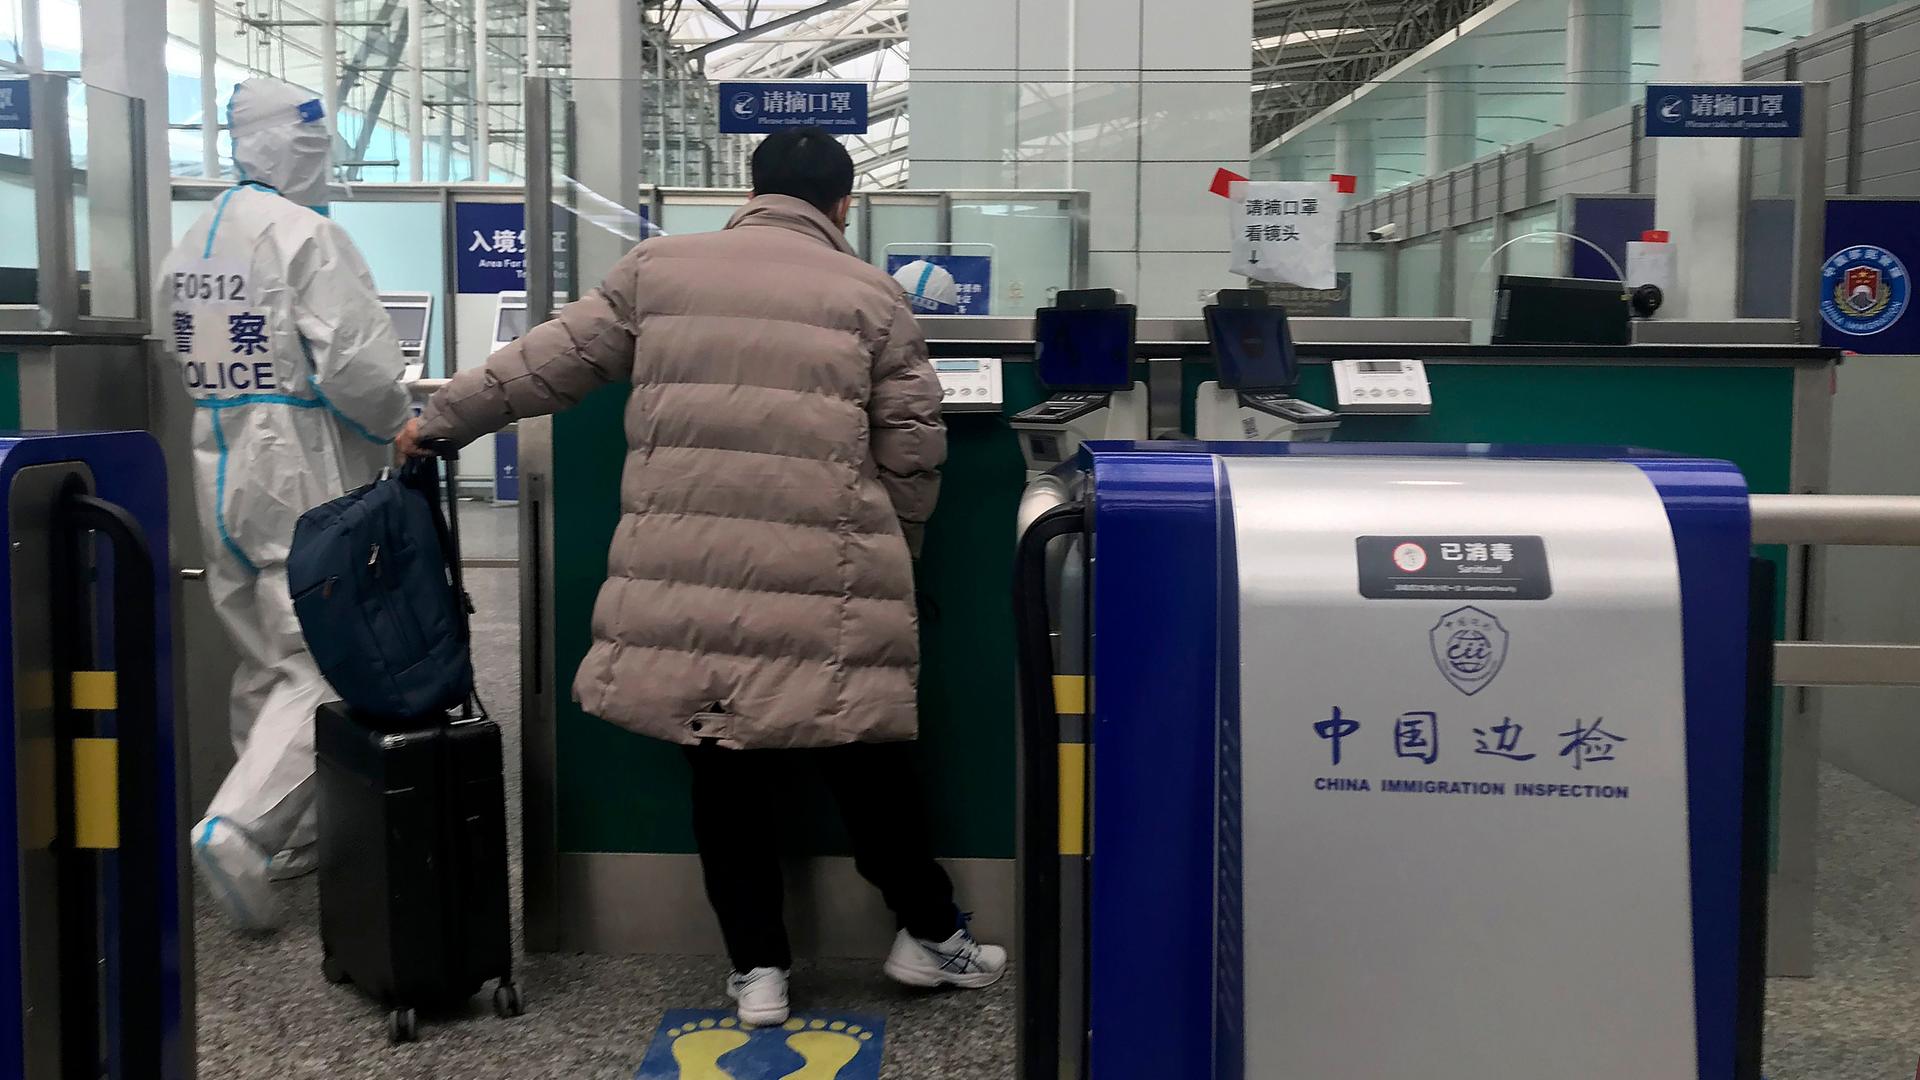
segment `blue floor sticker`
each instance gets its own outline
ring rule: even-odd
[[[798,1012],[782,1026],[756,1029],[743,1028],[731,1010],[669,1009],[652,1040],[634,1080],[878,1080],[883,1051],[884,1018],[872,1015],[815,1011]]]

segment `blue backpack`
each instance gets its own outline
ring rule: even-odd
[[[438,505],[436,465],[430,460],[407,462],[397,473],[306,512],[297,523],[288,562],[289,589],[308,647],[320,670],[342,700],[356,711],[379,718],[414,720],[466,706],[475,693],[469,642],[471,606],[460,578],[457,529]],[[453,470],[448,468],[446,485],[449,508],[453,501]]]

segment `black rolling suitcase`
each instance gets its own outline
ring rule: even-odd
[[[430,720],[416,727],[371,723],[337,702],[321,706],[315,723],[320,829],[319,886],[324,973],[329,982],[351,982],[389,1007],[388,1035],[395,1042],[413,1041],[417,1033],[416,1008],[454,1003],[476,994],[489,979],[497,980],[493,1005],[502,1016],[519,1015],[523,1004],[513,979],[500,727],[489,719]]]
[[[501,731],[474,699],[457,709],[401,718],[357,711],[341,701],[323,704],[317,712],[315,736],[320,858],[319,891],[324,976],[332,983],[350,982],[388,1006],[388,1038],[397,1044],[417,1038],[417,1008],[457,1004],[496,980],[492,1003],[501,1017],[520,1015],[523,1001],[513,979]],[[464,637],[468,603],[460,577],[453,468],[446,475],[447,518],[440,530]]]

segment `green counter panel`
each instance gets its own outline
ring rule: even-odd
[[[1025,471],[1014,435],[1000,416],[955,415],[950,419],[950,461],[918,574],[922,596],[922,774],[933,813],[939,854],[960,857],[1012,857],[1014,829],[1014,653],[1011,630],[1012,531]],[[1435,409],[1425,417],[1353,417],[1338,432],[1342,440],[1625,444],[1730,459],[1742,467],[1756,491],[1787,490],[1793,398],[1791,367],[1429,366]],[[617,520],[617,485],[625,448],[620,417],[625,390],[602,391],[554,422],[553,466],[556,651],[562,703],[556,723],[558,834],[561,851],[692,852],[685,769],[677,748],[638,737],[582,714],[565,691],[586,648],[592,603],[605,573],[607,546]],[[790,846],[797,853],[844,853],[847,849],[825,793],[804,779],[789,793],[764,794],[787,821]],[[1042,398],[1028,364],[1008,364],[1005,373],[1008,414]],[[1302,397],[1331,402],[1330,369],[1312,365],[1303,375]],[[1190,429],[1192,388],[1211,374],[1207,364],[1185,365]]]
[[[21,401],[19,379],[19,357],[17,353],[0,352],[0,430],[19,430],[21,426]]]

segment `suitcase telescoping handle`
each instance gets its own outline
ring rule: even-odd
[[[455,596],[459,630],[464,644],[471,644],[471,617],[476,610],[464,584],[459,525],[457,486],[458,447],[450,439],[426,439],[420,444],[433,458],[409,460],[403,467],[401,477],[422,493],[433,508],[434,523],[444,551]],[[445,463],[443,491],[434,491],[433,476],[436,470],[431,461],[436,458]],[[485,718],[488,714],[476,691],[470,696],[473,713]]]
[[[159,808],[159,770],[175,761],[174,748],[161,742],[157,568],[143,527],[125,508],[87,493],[76,479],[55,502],[51,533],[54,600],[54,704],[59,847],[62,1059],[69,1076],[92,1076],[103,1031],[116,1043],[107,1058],[120,1062],[119,1076],[130,1079],[160,1076],[164,1019],[161,906],[153,894],[174,851],[170,817]],[[105,538],[111,548],[112,671],[96,671],[90,551],[95,537]],[[75,798],[78,775],[105,773],[111,761],[117,806],[89,814],[85,828]],[[106,991],[96,979],[102,947],[118,945],[107,961]],[[94,709],[113,713],[112,732],[101,731]],[[99,897],[110,897],[114,908],[103,921],[96,905]],[[87,698],[75,700],[83,682]]]

